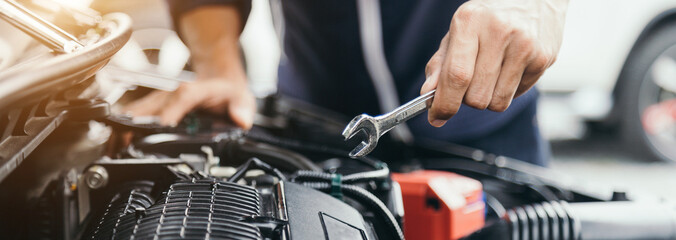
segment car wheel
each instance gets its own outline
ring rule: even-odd
[[[620,119],[620,131],[627,150],[636,155],[641,159],[650,160],[665,160],[676,161],[676,22],[672,21],[657,27],[640,39],[630,54],[626,62],[617,84],[615,94],[617,115]]]

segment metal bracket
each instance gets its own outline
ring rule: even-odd
[[[0,2],[0,17],[40,42],[54,51],[61,53],[69,53],[74,52],[84,47],[75,37],[53,24],[44,19],[15,1],[13,0],[4,0]]]

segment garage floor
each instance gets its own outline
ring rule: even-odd
[[[635,199],[654,196],[676,202],[676,164],[661,162],[647,162],[625,152],[615,136],[605,133],[592,133],[591,136],[578,140],[562,140],[552,141],[553,160],[551,166],[555,170],[570,176],[600,187],[606,186],[625,191]]]

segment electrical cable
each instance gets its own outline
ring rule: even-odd
[[[381,161],[366,156],[354,158],[349,157],[349,150],[344,150],[329,146],[309,142],[305,142],[294,139],[290,139],[277,136],[273,137],[259,131],[251,131],[247,133],[246,138],[269,144],[299,151],[316,152],[316,153],[329,154],[355,160],[377,169]]]
[[[499,200],[490,194],[486,192],[483,192],[485,198],[486,204],[497,216],[499,218],[500,218],[505,215],[506,211],[505,207],[502,204]]]
[[[243,140],[233,141],[226,146],[224,154],[221,159],[248,159],[254,157],[258,157],[275,166],[287,171],[292,171],[300,169],[305,170],[321,171],[322,169],[313,162],[304,156],[294,152],[268,144],[256,142],[244,139]]]
[[[255,168],[263,170],[267,173],[272,174],[276,176],[281,180],[286,180],[286,177],[279,170],[256,158],[250,158],[249,160],[239,167],[235,173],[226,181],[231,182],[236,182],[244,176],[247,171]]]

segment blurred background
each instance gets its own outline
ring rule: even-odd
[[[537,85],[542,94],[539,105],[538,122],[551,145],[553,154],[552,168],[591,185],[609,186],[639,194],[646,193],[676,201],[676,56],[676,0],[635,1],[631,0],[570,0],[563,44],[557,62],[543,77]],[[189,60],[189,52],[176,35],[163,0],[60,0],[61,6],[51,0],[21,1],[46,9],[68,8],[81,13],[95,9],[101,13],[124,12],[130,15],[134,21],[134,31],[132,39],[97,77],[102,78],[113,78],[118,82],[168,90],[172,90],[182,81],[190,81],[193,73],[181,70]],[[253,0],[253,9],[241,38],[251,88],[257,96],[264,96],[274,92],[279,59],[284,57],[280,50],[275,22],[279,0]],[[31,43],[30,38],[0,21],[0,71],[30,55],[23,53]]]

